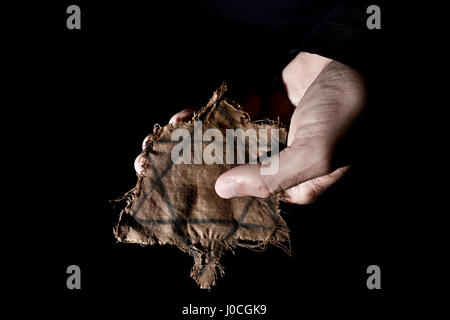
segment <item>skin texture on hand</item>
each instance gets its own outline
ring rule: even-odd
[[[311,67],[301,66],[296,74],[294,68],[285,71],[293,65],[289,64],[283,72],[283,78],[289,99],[293,105],[298,100],[290,121],[287,146],[280,154],[280,168],[277,174],[269,176],[259,175],[259,165],[244,165],[233,168],[218,178],[215,185],[217,194],[224,198],[230,198],[236,196],[249,195],[259,197],[267,197],[275,193],[284,192],[286,200],[291,203],[304,204],[312,202],[331,185],[343,176],[348,167],[342,167],[332,171],[332,163],[335,146],[356,119],[363,109],[366,102],[366,92],[364,80],[359,73],[347,66],[335,61],[325,61],[321,56],[315,65],[322,70],[314,72],[309,69],[310,75],[318,74],[313,81],[303,79],[303,84],[291,83],[295,81],[295,76],[302,78],[302,71]],[[306,91],[304,85],[311,81]]]
[[[332,60],[318,55],[304,52],[301,52],[282,70],[282,79],[285,86],[287,95],[292,105],[297,106],[312,83],[317,77],[319,74]]]
[[[314,54],[301,53],[282,71],[282,78],[285,90],[283,94],[276,92],[271,99],[268,112],[270,117],[278,115],[290,118],[287,146],[279,155],[279,169],[276,175],[260,175],[260,164],[248,164],[237,166],[221,175],[217,180],[215,185],[216,193],[223,198],[230,198],[238,196],[252,196],[264,198],[279,192],[283,192],[285,201],[296,204],[305,204],[313,202],[316,198],[345,174],[349,167],[332,168],[334,150],[337,144],[364,109],[366,102],[366,91],[364,78],[355,70],[343,64]],[[190,120],[193,110],[186,109],[173,116],[170,122]],[[136,171],[140,172],[139,157],[135,163]]]

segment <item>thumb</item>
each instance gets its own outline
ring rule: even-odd
[[[271,157],[270,163],[259,164],[249,164],[237,166],[221,175],[217,180],[215,186],[216,193],[221,197],[226,199],[238,196],[253,196],[261,198],[266,198],[272,195],[290,188],[310,179],[322,176],[329,173],[331,168],[328,161],[328,157],[317,152],[317,147],[313,152],[307,148],[300,148],[292,146],[280,152],[278,160],[275,156]],[[279,166],[273,175],[265,175],[261,174],[261,168],[270,165],[277,160]]]

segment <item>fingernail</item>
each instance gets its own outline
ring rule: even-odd
[[[237,196],[237,194],[235,188],[235,184],[233,180],[229,179],[226,179],[216,184],[216,193],[222,198],[228,199]]]
[[[169,121],[169,124],[173,124],[180,121],[180,118],[179,120],[178,115],[174,115]]]

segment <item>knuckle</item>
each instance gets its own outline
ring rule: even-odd
[[[257,187],[257,196],[262,198],[266,198],[272,195],[272,194],[265,184],[259,184]]]
[[[269,181],[263,178],[262,179],[262,188],[264,192],[263,197],[266,198],[271,196],[279,192],[280,191],[280,187],[277,183],[276,186],[273,182],[273,180]],[[271,177],[270,179],[272,179]]]

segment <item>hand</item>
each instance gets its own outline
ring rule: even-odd
[[[218,195],[223,198],[230,198],[238,196],[252,196],[264,198],[283,191],[285,201],[297,204],[306,204],[312,202],[329,187],[343,176],[350,166],[336,168],[332,167],[334,153],[336,145],[362,111],[366,102],[366,90],[363,77],[356,71],[345,65],[320,56],[301,52],[282,72],[282,77],[285,93],[276,92],[270,100],[268,115],[272,118],[280,116],[282,120],[290,117],[290,122],[287,146],[280,154],[279,171],[274,175],[260,175],[259,164],[249,164],[237,166],[221,175],[216,181],[215,188]],[[171,122],[189,120],[193,111],[183,110],[172,117]],[[250,109],[254,112],[259,108],[253,105]],[[137,159],[137,169],[139,169],[139,160]]]

